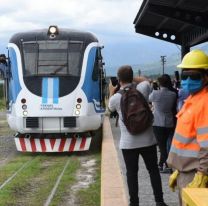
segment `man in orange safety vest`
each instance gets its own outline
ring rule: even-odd
[[[181,190],[185,187],[192,187],[199,188],[208,186],[208,115],[208,57],[202,50],[193,50],[185,55],[181,63],[176,67],[182,68],[181,77],[181,84],[183,89],[190,93],[183,106],[177,115],[177,124],[170,151],[167,162],[169,166],[176,170],[170,177],[169,182],[170,188],[174,190],[176,185],[179,189],[179,199],[180,205],[183,205],[181,198]]]

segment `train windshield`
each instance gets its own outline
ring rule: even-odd
[[[80,76],[81,70],[81,65],[83,57],[83,42],[77,41],[68,41],[60,40],[58,41],[46,41],[24,42],[23,45],[23,50],[24,72],[24,76],[54,76],[52,75],[61,76],[73,76],[77,77]]]

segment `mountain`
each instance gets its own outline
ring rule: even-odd
[[[109,47],[104,55],[104,59],[108,60],[115,65],[108,65],[107,61],[105,67],[107,76],[116,76],[117,70],[120,65],[125,64],[129,64],[132,66],[135,75],[138,75],[140,69],[141,75],[149,76],[157,74],[162,74],[162,67],[161,56],[166,55],[166,61],[164,67],[164,73],[171,74],[169,75],[174,75],[174,72],[178,70],[176,66],[181,62],[181,55],[179,46],[172,44],[168,44],[161,41],[151,41],[149,42],[137,42],[130,44],[126,45],[125,43],[116,47]],[[204,51],[208,54],[208,42],[203,44],[199,45],[190,49],[196,49],[198,48]],[[131,55],[127,54],[126,50],[127,51],[131,51]],[[119,62],[119,64],[116,65],[116,62]],[[113,58],[114,60],[109,59]]]

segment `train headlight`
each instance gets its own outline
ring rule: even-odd
[[[27,109],[27,105],[23,104],[25,105],[22,105],[22,109],[25,110]]]
[[[78,109],[82,108],[81,107],[81,104],[77,104],[76,107]]]
[[[51,35],[57,35],[59,33],[58,28],[59,27],[52,25],[54,26],[50,26],[48,30],[48,34]]]
[[[79,109],[78,111],[77,109],[75,112],[76,115],[79,115],[80,113]]]
[[[26,116],[27,116],[28,112],[27,111],[23,111],[23,115]]]

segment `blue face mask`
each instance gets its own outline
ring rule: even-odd
[[[190,93],[194,93],[199,91],[202,87],[202,82],[201,78],[200,80],[192,80],[189,76],[186,80],[182,80],[181,83],[182,88],[188,92]]]

